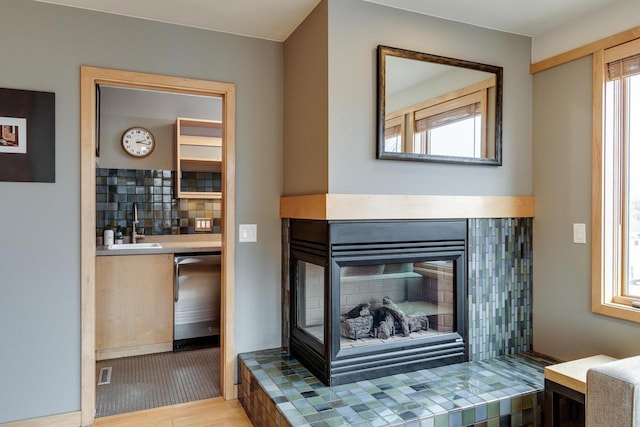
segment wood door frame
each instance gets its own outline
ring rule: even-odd
[[[222,396],[227,400],[237,398],[234,382],[234,360],[235,244],[235,88],[234,84],[86,66],[80,66],[80,200],[81,262],[81,415],[83,427],[94,424],[96,399],[95,386],[96,363],[95,348],[95,299],[96,213],[95,188],[96,152],[95,148],[96,84],[128,88],[155,90],[197,95],[222,95],[226,99],[223,111],[225,127],[225,143],[223,148],[222,203],[222,233],[221,338],[220,371]]]

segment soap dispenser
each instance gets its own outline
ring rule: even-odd
[[[108,246],[112,244],[114,244],[114,231],[109,228],[104,230],[103,237],[103,242],[104,246]]]
[[[115,233],[115,244],[122,244],[123,242],[123,234],[121,228],[122,227],[117,227],[117,229]]]

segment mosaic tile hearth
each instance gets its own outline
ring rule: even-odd
[[[241,403],[255,426],[307,426],[318,427],[341,426],[369,427],[376,426],[447,427],[541,426],[544,380],[543,368],[552,361],[524,354],[503,356],[487,360],[457,364],[388,376],[331,387],[325,386],[295,359],[279,349],[239,354],[239,391]]]

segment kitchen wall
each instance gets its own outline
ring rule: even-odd
[[[175,144],[176,134],[175,125],[177,117],[210,120],[222,120],[222,98],[209,97],[163,92],[111,87],[102,85],[99,92],[100,102],[100,155],[97,159],[97,166],[104,168],[140,169],[162,169],[175,170]],[[141,126],[151,131],[157,144],[152,154],[145,158],[134,158],[127,155],[121,147],[121,137],[124,131],[134,126]]]
[[[178,234],[195,233],[195,217],[214,218],[214,233],[221,233],[221,200],[203,200],[175,199],[174,191],[176,162],[175,157],[176,121],[177,117],[210,120],[222,120],[222,98],[113,87],[101,85],[99,92],[100,105],[99,136],[100,155],[96,160],[96,238],[101,239],[105,228],[123,227],[129,235],[132,218],[132,202],[138,202],[139,221],[146,234]],[[150,156],[143,158],[134,158],[125,153],[121,145],[122,132],[134,126],[143,126],[153,134],[156,145]],[[190,191],[221,191],[221,173],[182,172],[182,183],[184,187],[190,186]]]
[[[640,354],[639,324],[591,313],[591,255],[592,103],[592,56],[583,58],[536,74],[533,78],[533,147],[534,193],[536,200],[536,216],[534,221],[533,312],[534,350],[566,360],[603,353],[616,357],[622,357]],[[585,223],[587,230],[587,244],[572,244],[572,223]]]
[[[79,65],[89,65],[236,83],[236,222],[258,224],[258,242],[236,244],[236,313],[260,313],[261,328],[255,328],[255,317],[238,315],[235,320],[237,353],[280,346],[280,225],[278,205],[282,184],[282,112],[283,46],[279,43],[87,11],[25,0],[2,0],[3,23],[0,27],[0,55],[3,59],[0,87],[56,92],[56,182],[52,184],[0,182],[0,291],[0,340],[3,344],[0,353],[0,423],[80,410],[80,192],[79,187],[80,117]]]

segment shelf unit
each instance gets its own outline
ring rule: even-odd
[[[222,199],[221,191],[212,191],[184,190],[182,185],[183,181],[183,172],[222,172],[223,125],[221,121],[184,118],[176,118],[176,198]]]

